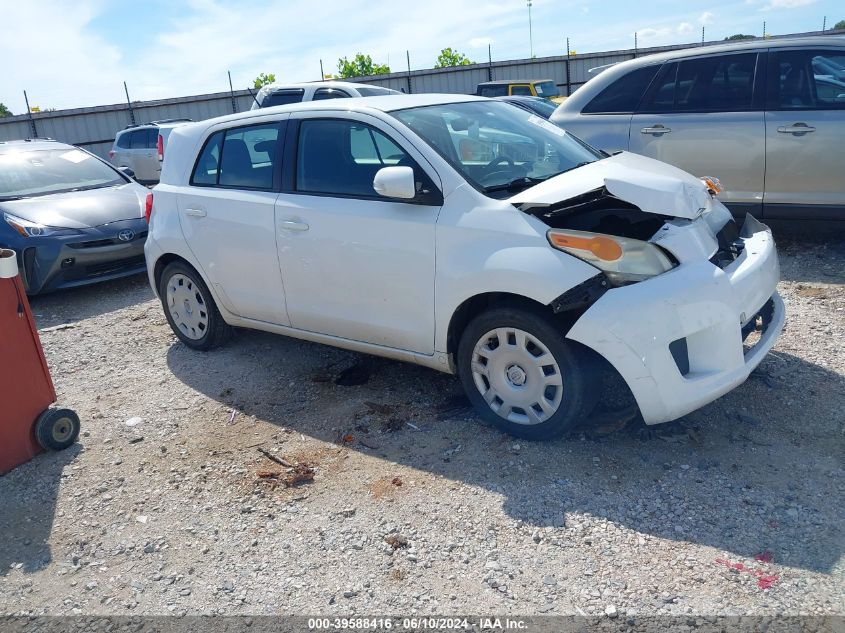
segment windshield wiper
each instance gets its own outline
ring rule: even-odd
[[[532,186],[546,180],[548,178],[540,178],[524,176],[510,181],[511,182],[488,186],[483,188],[484,193],[506,190],[512,190],[521,187]]]

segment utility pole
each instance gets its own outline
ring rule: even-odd
[[[703,46],[705,42],[705,28],[706,27],[702,26],[701,33],[701,45]]]
[[[412,93],[411,71],[410,62],[409,52],[410,51],[406,50],[407,72],[407,82],[408,94]]]
[[[325,80],[325,76],[324,72],[323,63],[322,59],[320,59],[320,75],[321,79],[319,80],[323,81]]]
[[[766,36],[766,21],[763,21],[763,32],[762,36],[765,40]]]
[[[633,57],[636,58],[638,53],[638,36],[636,31],[634,34],[634,50]]]
[[[527,0],[528,13],[529,21],[529,30],[530,52],[530,56],[532,60],[534,58],[533,39],[532,10],[532,0]]]
[[[822,31],[825,31],[826,29],[826,16],[824,16],[823,20],[823,24]]]
[[[127,103],[129,111],[131,126],[136,124],[134,113],[129,96],[126,81],[123,82],[125,91]]]

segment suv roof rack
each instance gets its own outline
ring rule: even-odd
[[[181,122],[193,122],[193,119],[189,118],[172,118],[168,119],[155,120],[143,123],[131,124],[124,127],[124,130],[139,127],[150,125],[157,125],[170,123]]]

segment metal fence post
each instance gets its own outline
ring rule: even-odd
[[[124,86],[127,102],[130,118],[130,122],[133,127],[136,123],[134,113],[129,96],[126,82],[124,80]]]
[[[26,103],[28,118],[32,133],[33,138],[38,138],[38,134],[35,121],[33,117],[28,98],[26,91],[24,90],[25,103]]]
[[[230,88],[231,101],[232,105],[232,112],[237,114],[237,108],[235,96],[234,94],[232,81],[231,76],[231,72],[227,71]]]
[[[567,96],[571,96],[571,85],[570,62],[570,44],[568,36],[566,39],[567,54],[565,66],[566,70],[566,82]]]

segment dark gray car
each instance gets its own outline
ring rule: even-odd
[[[0,247],[15,250],[25,286],[29,295],[145,272],[143,248],[147,233],[145,210],[149,191],[94,155],[73,146],[46,140],[0,142]]]
[[[831,36],[773,40],[759,40],[674,51],[647,56],[612,66],[580,88],[554,112],[551,120],[599,149],[608,151],[627,150],[665,161],[695,175],[718,177],[724,189],[719,198],[736,213],[749,212],[767,218],[845,219],[845,82],[845,37]]]

